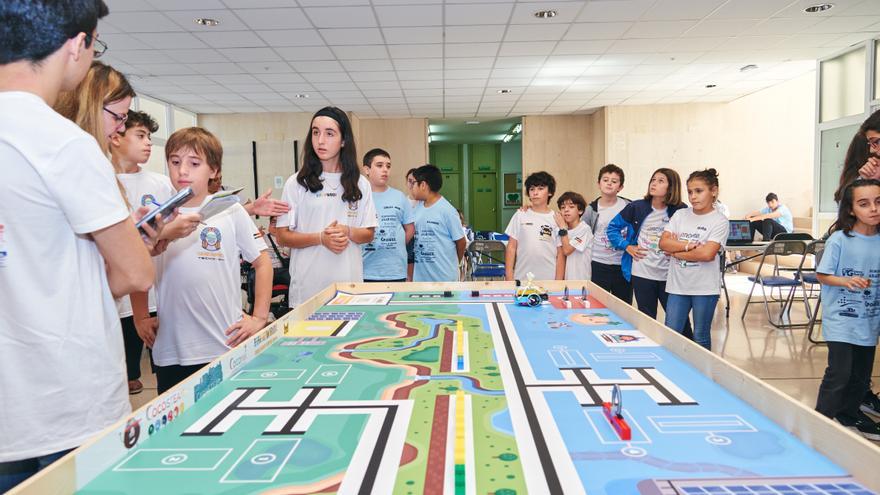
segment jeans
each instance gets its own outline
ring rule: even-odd
[[[668,293],[666,291],[666,281],[659,281],[643,278],[633,275],[631,278],[632,287],[639,311],[656,320],[657,318],[657,308],[658,302],[666,312],[667,310]],[[682,334],[693,341],[693,333],[689,318],[685,321],[685,325]]]
[[[608,265],[592,261],[591,264],[591,281],[597,285],[628,304],[631,304],[633,296],[631,284],[623,276],[621,265]]]
[[[771,241],[778,233],[787,233],[787,229],[773,219],[764,219],[760,221],[750,221],[750,229],[751,239],[755,238],[755,232],[761,232],[764,241]]]
[[[0,463],[0,494],[7,492],[30,477],[48,466],[68,453],[73,449],[66,450],[30,459]]]
[[[669,294],[667,303],[665,325],[682,334],[689,314],[693,309],[693,329],[695,342],[711,351],[711,326],[719,296],[720,295],[689,295]]]
[[[841,416],[852,418],[857,417],[861,401],[865,397],[866,391],[870,391],[870,379],[876,347],[872,346],[861,346],[843,342],[828,341],[828,364],[818,392],[816,411],[830,418]]]

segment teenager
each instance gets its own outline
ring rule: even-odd
[[[366,153],[363,159],[364,170],[371,186],[373,198],[378,216],[378,232],[372,241],[362,245],[364,269],[364,280],[368,282],[405,282],[407,278],[407,244],[414,236],[414,218],[410,201],[401,191],[388,186],[391,168],[391,160],[389,152],[376,148]]]
[[[416,169],[413,173],[415,183],[411,188],[414,199],[419,201],[414,211],[415,235],[414,242],[415,262],[413,282],[438,281],[458,281],[460,277],[459,265],[465,251],[466,243],[464,232],[457,210],[439,192],[442,186],[442,174],[436,166],[428,164]]]

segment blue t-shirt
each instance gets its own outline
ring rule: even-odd
[[[414,223],[414,218],[411,204],[401,191],[389,187],[386,191],[382,192],[373,191],[372,197],[378,216],[378,224],[373,241],[362,245],[364,280],[396,280],[405,279],[407,275],[407,258],[405,233],[403,225]]]
[[[880,235],[866,236],[851,231],[852,237],[846,237],[841,230],[832,234],[827,241],[823,256],[817,268],[817,273],[845,277],[858,276],[870,279],[871,285],[865,290],[851,291],[844,287],[822,285],[821,291],[822,303],[822,331],[826,340],[864,346],[876,346],[880,330]]]
[[[429,207],[425,207],[423,203],[419,203],[414,209],[415,225],[415,242],[414,246],[415,258],[413,281],[417,282],[430,281],[459,281],[459,264],[455,241],[464,237],[464,231],[457,211],[444,197]]]
[[[784,227],[788,233],[792,233],[794,231],[793,222],[793,215],[787,206],[780,204],[775,211],[780,213],[782,216],[772,219]],[[760,210],[760,214],[768,214],[774,211],[767,207]]]

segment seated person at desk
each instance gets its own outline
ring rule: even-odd
[[[793,217],[790,209],[786,206],[780,203],[777,194],[770,192],[765,199],[768,206],[758,211],[755,211],[747,215],[746,219],[750,221],[750,230],[751,238],[754,239],[755,233],[757,231],[761,232],[764,241],[771,241],[775,236],[781,233],[789,233],[793,232]]]

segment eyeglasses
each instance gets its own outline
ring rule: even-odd
[[[107,112],[112,115],[113,118],[117,125],[121,125],[125,123],[127,121],[128,115],[127,113],[121,115],[114,112],[108,109],[107,107],[103,107],[103,110]]]
[[[91,46],[94,42],[94,58],[100,58],[106,51],[108,47],[106,43],[99,39],[93,37],[90,33],[86,33],[85,40],[87,46]]]
[[[873,139],[868,139],[868,143],[870,148],[873,149],[880,149],[880,138],[875,138]]]
[[[416,184],[417,181],[413,179],[407,179],[407,183],[410,187]]]

